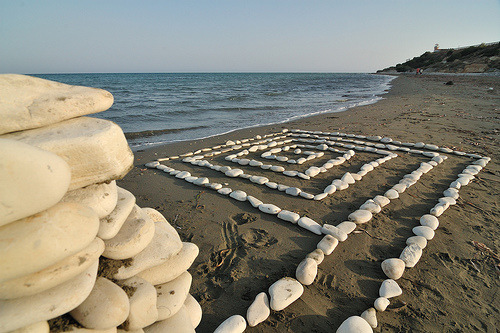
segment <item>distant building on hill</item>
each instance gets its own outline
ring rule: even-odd
[[[434,52],[436,52],[440,50],[439,48],[439,44],[436,43],[434,47]]]

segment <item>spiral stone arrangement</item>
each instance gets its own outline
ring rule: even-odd
[[[68,85],[23,75],[5,74],[0,77],[0,332],[143,332],[193,332],[201,320],[202,312],[200,305],[189,293],[192,277],[187,271],[200,251],[195,244],[182,241],[176,231],[159,212],[151,208],[139,208],[133,194],[117,186],[115,181],[124,177],[133,166],[133,155],[119,126],[109,121],[83,116],[108,109],[113,104],[113,96],[105,90]]]

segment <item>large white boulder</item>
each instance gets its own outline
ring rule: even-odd
[[[150,325],[157,321],[158,317],[157,302],[157,295],[155,287],[151,284],[143,279],[137,277],[133,277],[129,279],[121,281],[121,285],[134,289],[132,295],[129,295],[130,310],[127,318],[123,325],[129,331],[137,330]]]
[[[289,277],[285,277],[277,281],[271,285],[269,289],[269,293],[271,297],[270,304],[271,309],[276,311],[280,311],[284,309],[298,299],[303,294],[304,288],[300,282],[294,279]]]
[[[158,320],[164,320],[176,314],[183,305],[188,295],[192,280],[192,276],[189,272],[185,272],[175,279],[169,282],[155,286],[157,293],[157,298]]]
[[[120,127],[111,121],[86,117],[81,117],[40,128],[7,134],[0,136],[2,138],[17,140],[57,154],[67,162],[71,170],[71,182],[69,188],[71,190],[94,184],[122,178],[130,171],[133,165],[133,155],[128,145],[124,135]]]
[[[12,140],[0,139],[0,226],[25,217],[41,212],[56,204],[64,195],[68,189],[71,178],[70,168],[62,158],[52,153],[24,143]]]
[[[88,207],[73,203],[60,203],[44,211],[0,227],[0,283],[12,279],[33,273],[46,268],[80,251],[86,247],[95,239],[99,225],[99,220],[95,212]]]
[[[115,208],[117,204],[118,196],[116,181],[110,181],[112,182],[90,185],[82,188],[67,192],[61,200],[63,202],[76,202],[89,207],[95,211],[100,219],[105,217],[111,213]]]
[[[144,333],[164,333],[168,332],[183,333],[196,333],[192,325],[190,316],[185,306],[183,306],[176,314],[169,318],[165,320],[159,321],[149,326],[144,328]]]
[[[0,119],[0,134],[40,127],[75,117],[107,110],[114,103],[112,94],[104,90],[80,86],[74,86],[30,76],[15,74],[1,74],[0,79]]]

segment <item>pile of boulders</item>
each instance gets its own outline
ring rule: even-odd
[[[126,331],[141,332],[193,332],[201,319],[201,307],[189,293],[192,277],[187,271],[200,251],[195,244],[182,242],[177,232],[157,210],[136,206],[134,194],[117,186],[116,180],[124,177],[133,165],[133,155],[119,126],[110,121],[82,116],[107,110],[113,104],[113,97],[109,92],[98,89],[68,85],[28,76],[8,74],[0,76],[0,331],[59,332],[91,331],[108,332]]]

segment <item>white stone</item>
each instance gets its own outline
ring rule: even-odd
[[[233,191],[228,195],[232,198],[239,201],[246,201],[247,197],[247,195],[244,191],[238,190],[234,190],[236,191]]]
[[[447,203],[449,205],[454,205],[456,204],[456,200],[450,197],[442,197],[437,200],[441,203]]]
[[[350,214],[349,214],[348,218],[349,220],[358,224],[360,224],[368,222],[372,217],[373,216],[371,212],[367,210],[359,209]]]
[[[353,222],[349,221],[345,221],[343,222],[342,222],[336,226],[338,229],[342,231],[348,235],[349,234],[356,229],[356,224]]]
[[[2,135],[3,138],[17,140],[57,154],[67,162],[71,170],[71,182],[69,188],[71,190],[124,177],[133,166],[133,156],[121,128],[113,122],[94,118],[81,117],[68,120],[41,128]]]
[[[390,189],[386,192],[385,192],[384,196],[391,200],[399,198],[399,194],[396,190],[392,189]]]
[[[182,333],[196,333],[192,325],[190,316],[185,306],[182,306],[180,310],[176,314],[169,318],[165,320],[159,321],[149,326],[144,328],[144,333],[165,333],[169,332]]]
[[[388,299],[394,297],[396,297],[402,294],[402,290],[401,289],[395,280],[391,279],[387,279],[383,281],[379,290],[379,293],[380,297],[384,297]]]
[[[422,249],[419,245],[415,244],[411,244],[411,245],[406,246],[403,250],[399,258],[405,262],[405,266],[409,268],[414,267],[418,261],[419,261],[422,254]]]
[[[99,220],[95,212],[90,208],[74,203],[60,203],[50,208],[31,216],[0,227],[0,283],[36,272],[46,268],[84,249],[95,239],[99,226]]]
[[[461,185],[459,186],[466,186],[470,183],[471,179],[472,178],[468,177],[460,176],[462,177],[458,177],[456,181]]]
[[[193,184],[198,186],[202,186],[209,183],[209,179],[205,177],[199,177],[201,178],[197,178],[194,182],[193,180]]]
[[[214,332],[215,333],[241,333],[245,331],[246,327],[246,322],[245,318],[240,315],[234,315],[228,318],[218,326]]]
[[[453,188],[449,188],[443,192],[443,195],[446,197],[451,197],[456,200],[460,197],[459,196],[458,190],[457,190]]]
[[[25,326],[57,317],[73,309],[83,302],[90,293],[96,280],[98,264],[97,261],[86,270],[72,279],[58,286],[32,296],[23,297],[10,300],[0,300],[0,331],[3,332],[9,332]]]
[[[273,166],[269,169],[272,171],[277,172],[281,172],[285,171],[285,168],[281,166]]]
[[[176,254],[161,264],[145,270],[137,274],[137,276],[142,278],[150,283],[154,285],[162,284],[171,281],[179,276],[190,267],[199,253],[199,248],[195,243],[183,242],[181,250]]]
[[[134,288],[133,294],[129,297],[130,309],[129,314],[123,326],[129,331],[137,330],[150,325],[158,320],[157,299],[157,293],[155,287],[145,280],[138,277],[134,277],[122,281],[121,284],[128,287]]]
[[[378,311],[382,312],[385,311],[385,310],[390,303],[390,302],[387,298],[383,297],[380,297],[376,299],[374,303],[374,308]]]
[[[340,229],[335,226],[327,224],[324,224],[322,227],[322,233],[333,236],[334,237],[339,241],[342,242],[346,240],[348,236],[347,235],[347,234]]]
[[[316,167],[313,166],[313,167],[308,168],[305,172],[306,175],[310,177],[314,177],[320,173],[320,168]]]
[[[430,214],[431,214],[436,217],[437,217],[441,216],[444,211],[444,206],[440,205],[436,205],[430,210]]]
[[[243,170],[239,169],[232,169],[225,172],[225,175],[229,177],[237,177],[243,174],[244,173]]]
[[[16,74],[1,74],[0,79],[0,106],[2,123],[0,125],[0,134],[45,126],[68,119],[107,110],[113,103],[113,97],[111,93],[101,89],[79,86],[75,86],[29,76]]]
[[[187,171],[182,171],[176,175],[175,176],[176,178],[181,179],[185,179],[189,177],[191,177],[191,173]]]
[[[262,204],[258,206],[258,208],[261,212],[274,215],[277,215],[281,210],[280,208],[272,204]]]
[[[158,320],[164,320],[176,314],[180,310],[184,303],[191,287],[192,277],[190,273],[186,271],[175,279],[169,282],[155,286],[157,293],[157,298]]]
[[[130,278],[147,269],[162,264],[180,251],[182,247],[182,243],[175,229],[168,222],[155,222],[155,234],[149,245],[141,252],[132,258],[131,262],[122,265],[113,276],[113,278],[118,280]]]
[[[318,194],[313,197],[313,198],[315,201],[319,201],[327,197],[328,195],[328,193],[323,193],[325,192]]]
[[[390,199],[384,196],[378,195],[377,196],[373,198],[373,201],[381,207],[383,207],[389,204],[390,203]]]
[[[110,214],[115,208],[117,204],[118,196],[116,181],[111,181],[113,182],[90,185],[82,188],[67,192],[61,200],[63,202],[75,202],[92,208],[97,214],[99,218],[103,218]]]
[[[424,214],[420,219],[420,223],[422,226],[426,226],[432,228],[430,229],[435,230],[438,228],[439,224],[439,220],[434,216],[429,214]]]
[[[290,187],[285,190],[285,192],[286,194],[294,196],[298,196],[300,193],[301,191],[302,193],[301,189],[300,189],[296,187]]]
[[[41,321],[36,323],[14,330],[9,333],[49,333],[50,331],[50,327],[47,321]]]
[[[269,293],[271,298],[270,303],[270,308],[276,311],[281,311],[287,307],[295,301],[303,294],[304,288],[301,283],[294,279],[289,277],[284,277],[271,285],[269,289]]]
[[[249,201],[253,207],[258,208],[262,203],[263,205],[263,202],[256,198],[252,196],[248,195],[247,198],[248,202]]]
[[[110,239],[104,241],[106,247],[103,253],[103,256],[110,259],[119,260],[131,258],[146,248],[152,240],[155,233],[155,222],[137,206],[137,209],[129,216],[116,236]]]
[[[232,191],[232,189],[228,188],[220,188],[220,189],[216,191],[219,193],[225,195],[229,195]]]
[[[298,225],[318,235],[321,235],[322,233],[322,227],[317,222],[313,220],[308,217],[302,216],[298,221]]]
[[[363,210],[367,210],[371,212],[372,214],[374,213],[378,213],[381,211],[381,207],[371,199],[369,199],[362,205],[361,205],[359,209]]]
[[[269,317],[270,313],[270,309],[268,297],[265,292],[260,292],[255,298],[253,302],[250,306],[247,311],[246,317],[249,327],[253,327],[264,321]]]
[[[407,188],[408,187],[404,184],[400,183],[395,185],[391,189],[396,191],[400,194],[404,192]]]
[[[309,200],[314,199],[315,196],[312,194],[302,191],[298,194],[302,197]]]
[[[315,260],[318,265],[321,264],[324,259],[324,257],[325,255],[323,250],[318,248],[317,249],[309,253],[306,257],[306,258],[310,258],[314,260]],[[327,235],[333,239],[338,242],[336,239],[331,236]]]
[[[70,312],[71,316],[82,325],[87,328],[98,329],[108,329],[122,324],[127,318],[129,314],[130,306],[129,300],[125,291],[117,285],[109,280],[102,277],[98,277],[91,292],[84,302]]]
[[[362,318],[367,321],[372,328],[376,328],[378,324],[377,318],[376,316],[376,312],[375,308],[370,308],[366,310],[361,314],[361,318]]]
[[[389,258],[391,259],[387,259],[382,262],[381,267],[386,276],[390,278],[390,279],[397,280],[403,275],[405,267],[405,262],[402,260],[398,258]]]
[[[283,220],[296,224],[299,219],[300,219],[300,215],[296,213],[289,211],[285,210],[281,210],[278,214],[277,217]]]
[[[431,228],[427,226],[416,226],[418,227],[414,227],[412,230],[415,235],[424,237],[428,240],[432,240],[435,234],[434,230]]]
[[[355,181],[352,175],[348,172],[346,173],[342,176],[341,181],[343,181],[349,184],[354,184],[355,182]]]
[[[327,234],[322,239],[317,245],[317,249],[321,250],[324,254],[325,255],[330,255],[334,250],[338,244],[338,239],[332,236]]]
[[[189,293],[184,303],[184,305],[190,317],[193,328],[197,327],[201,321],[202,317],[202,309],[200,305],[196,299],[190,294]]]
[[[373,171],[373,169],[374,169],[372,165],[368,164],[365,164],[359,169],[367,172]]]
[[[425,237],[421,236],[411,236],[406,240],[406,244],[409,245],[414,244],[418,245],[421,249],[424,249],[425,248],[427,244],[427,240]]]
[[[26,275],[0,283],[0,299],[12,299],[29,296],[42,292],[66,282],[80,274],[98,261],[99,257],[104,250],[104,244],[101,239],[95,238],[89,245],[82,250],[44,269],[31,274]]]
[[[368,322],[364,319],[362,317],[356,316],[351,316],[344,321],[337,330],[336,333],[371,333],[373,332],[372,328]]]
[[[117,198],[117,203],[113,211],[107,216],[101,219],[99,227],[98,236],[99,237],[104,240],[112,238],[116,235],[131,213],[134,209],[136,200],[134,195],[128,191],[119,187],[117,189],[118,200]]]
[[[0,138],[0,226],[43,211],[56,204],[64,195],[68,189],[71,178],[70,168],[66,162],[57,155],[24,143]]]
[[[317,274],[317,270],[318,266],[316,261],[313,259],[309,258],[305,258],[305,259],[301,261],[297,267],[296,272],[296,277],[298,281],[304,285],[309,285],[313,283],[315,279]]]
[[[351,173],[351,177],[356,181],[360,181],[362,178],[362,176],[357,173]]]
[[[263,184],[269,181],[269,179],[265,177],[259,176],[252,176],[251,178],[250,176],[250,181],[254,183],[261,184]]]
[[[286,170],[282,173],[285,175],[290,177],[294,177],[298,175],[298,171],[292,170]]]
[[[335,186],[337,190],[343,190],[349,187],[349,185],[348,183],[343,181],[339,179],[334,179],[336,180],[332,181],[332,185]]]
[[[263,165],[263,163],[259,161],[253,160],[252,159],[249,163],[250,166],[255,167],[261,167],[259,166]]]

